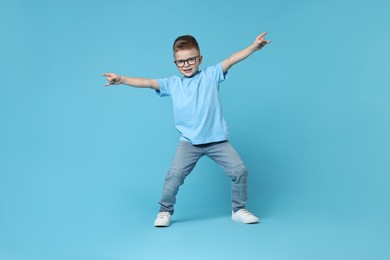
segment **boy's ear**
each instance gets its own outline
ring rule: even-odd
[[[203,57],[204,56],[200,55],[199,60],[199,64],[201,64],[203,59]]]

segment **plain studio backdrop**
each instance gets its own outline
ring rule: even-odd
[[[390,70],[389,1],[372,0],[222,1],[134,0],[120,1],[64,0],[1,0],[0,5],[0,256],[0,260],[81,259],[257,259],[390,259],[389,190],[390,175]],[[231,69],[227,80],[221,84],[221,99],[231,135],[230,141],[239,152],[249,171],[249,195],[248,208],[263,219],[259,225],[242,225],[230,221],[230,180],[221,168],[207,158],[203,158],[181,188],[172,226],[163,230],[153,227],[163,182],[178,141],[178,134],[174,127],[170,98],[159,98],[153,91],[120,86],[105,88],[102,73],[111,72],[136,77],[160,78],[179,74],[173,63],[172,44],[177,35],[192,34],[198,39],[204,59],[201,68],[217,63],[252,43],[256,36],[266,30],[272,43]]]

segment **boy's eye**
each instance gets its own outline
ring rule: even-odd
[[[195,58],[190,58],[186,61],[190,62],[194,62],[195,60]]]

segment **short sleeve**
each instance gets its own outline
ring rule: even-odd
[[[205,72],[208,77],[215,79],[216,82],[220,83],[227,79],[228,73],[229,72],[224,73],[222,67],[222,63],[218,63],[217,65],[213,66],[211,66],[205,69]]]
[[[170,90],[170,86],[172,81],[172,77],[168,77],[170,78],[157,79],[158,83],[159,90],[156,90],[156,94],[161,97],[168,96],[170,96],[171,95]]]

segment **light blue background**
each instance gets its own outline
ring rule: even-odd
[[[200,259],[389,259],[390,224],[389,187],[390,159],[390,74],[389,2],[384,0],[270,1],[156,1],[83,1],[1,0],[0,5],[0,125],[0,260],[39,259]],[[262,224],[246,226],[230,222],[230,182],[224,172],[208,159],[202,159],[180,192],[172,226],[167,229],[156,229],[152,226],[157,210],[163,181],[177,143],[178,135],[174,128],[170,99],[157,97],[151,90],[141,90],[124,86],[104,88],[103,72],[114,72],[130,76],[157,78],[177,74],[170,47],[177,35],[192,34],[198,38],[206,66],[214,64],[248,45],[264,30],[273,43],[230,70],[229,79],[221,85],[221,96],[233,144],[240,153],[250,172],[248,208],[262,218]]]

